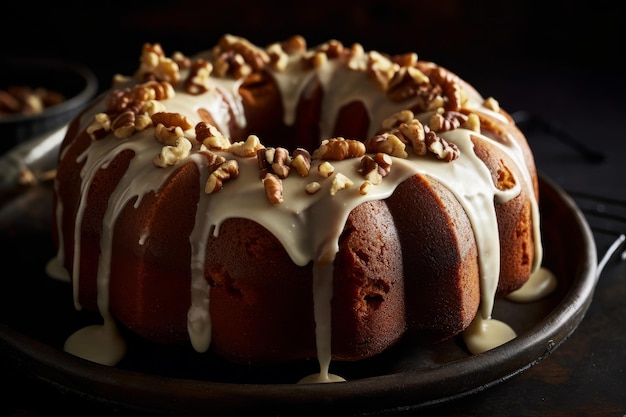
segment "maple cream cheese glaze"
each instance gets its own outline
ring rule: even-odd
[[[513,123],[492,98],[487,101],[468,85],[452,77],[463,88],[431,95],[428,101],[414,92],[399,100],[388,97],[400,73],[413,87],[429,81],[426,71],[437,67],[429,63],[418,64],[414,53],[393,60],[374,51],[365,53],[358,44],[349,49],[333,41],[307,51],[300,37],[262,49],[241,38],[226,35],[218,46],[189,60],[181,55],[166,57],[157,45],[145,44],[136,78],[115,86],[113,95],[100,100],[82,114],[77,128],[67,133],[75,136],[85,131],[92,136],[87,146],[71,153],[77,141],[61,148],[60,162],[80,166],[80,193],[86,195],[95,177],[126,151],[134,152],[123,175],[113,189],[102,217],[97,274],[97,307],[105,323],[79,330],[67,340],[65,349],[72,354],[112,366],[124,357],[125,346],[109,308],[113,231],[122,210],[131,203],[136,209],[148,194],[158,194],[181,165],[197,165],[201,190],[190,237],[190,298],[187,315],[187,334],[195,351],[208,352],[212,342],[212,318],[209,311],[211,287],[205,275],[208,239],[219,235],[221,226],[228,218],[250,219],[266,228],[278,239],[295,265],[313,264],[312,303],[314,311],[316,351],[321,373],[304,378],[301,382],[329,382],[343,379],[328,372],[332,357],[331,323],[333,288],[333,263],[349,213],[363,202],[388,199],[404,180],[418,174],[437,180],[453,193],[467,214],[475,235],[480,275],[480,306],[474,320],[462,335],[471,353],[486,351],[516,337],[511,327],[491,317],[501,271],[499,227],[494,204],[507,203],[525,189],[531,200],[532,234],[534,238],[532,278],[511,296],[523,301],[539,298],[554,288],[555,278],[541,267],[540,223],[533,178],[520,145],[512,136],[501,142],[479,133],[484,114],[505,124]],[[294,125],[301,98],[312,94],[311,85],[319,85],[323,93],[319,126],[322,145],[301,157],[287,144],[281,144],[289,153],[284,164],[277,164],[280,147],[263,146],[264,138],[252,132],[232,145],[222,140],[234,137],[247,126],[246,110],[239,90],[248,72],[258,72],[259,59],[276,84],[282,101],[284,125]],[[82,308],[79,298],[81,286],[81,233],[87,202],[86,196],[79,201],[73,217],[73,238],[63,239],[69,229],[63,227],[64,203],[56,198],[58,254],[48,265],[50,275],[72,280],[76,309]],[[487,165],[473,152],[476,138],[491,143],[509,156],[519,174],[506,188],[497,188]],[[360,101],[370,121],[366,138],[333,137],[336,119],[345,105]],[[131,110],[132,93],[143,83],[147,97]],[[140,246],[149,240],[152,232],[147,226],[137,238]],[[71,266],[67,264],[65,242],[73,242]],[[121,123],[132,112],[134,122]],[[283,169],[292,164],[287,175]],[[76,160],[67,162],[68,154]]]

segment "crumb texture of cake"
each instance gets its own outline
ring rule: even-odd
[[[59,250],[48,269],[64,270],[72,283],[76,308],[100,312],[109,328],[120,326],[158,344],[190,344],[199,352],[211,351],[227,360],[242,363],[270,363],[317,357],[322,380],[328,377],[329,361],[357,361],[383,353],[409,333],[425,343],[439,342],[476,328],[486,341],[495,300],[520,289],[541,266],[542,253],[538,207],[538,185],[533,156],[525,138],[495,99],[485,98],[453,72],[410,53],[394,56],[333,40],[310,48],[300,35],[263,47],[235,35],[226,35],[212,48],[191,57],[176,51],[168,56],[157,42],[144,44],[136,74],[116,77],[112,89],[95,101],[70,124],[60,151],[55,187],[55,241]],[[504,339],[487,344],[489,349],[515,336],[504,331]]]

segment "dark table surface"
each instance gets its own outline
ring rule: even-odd
[[[626,120],[626,78],[622,70],[583,65],[535,62],[518,62],[512,60],[506,65],[467,68],[459,73],[478,88],[484,95],[496,97],[502,106],[516,117],[534,123],[520,123],[533,149],[539,171],[569,193],[583,211],[593,231],[599,260],[626,229],[626,138],[624,127]],[[553,352],[537,364],[508,380],[462,398],[420,410],[420,415],[445,416],[606,416],[623,417],[626,413],[626,264],[623,245],[607,265],[599,279],[591,304],[584,318],[575,332]],[[116,408],[110,409],[67,393],[51,384],[23,375],[18,365],[0,359],[0,416],[43,416],[73,413],[97,416],[133,415]]]

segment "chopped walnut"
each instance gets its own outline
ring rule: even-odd
[[[432,131],[436,132],[440,132],[447,131],[455,129],[459,127],[468,120],[468,116],[460,112],[456,111],[446,111],[442,113],[439,112],[432,115],[429,121],[429,127]]]
[[[232,35],[224,35],[214,49],[213,54],[215,58],[215,71],[218,76],[230,75],[237,79],[245,77],[254,71],[258,71],[264,68],[270,62],[270,58],[266,51],[258,47],[250,42],[245,38]]]
[[[134,122],[135,131],[142,131],[149,127],[154,125],[153,124],[152,119],[149,114],[145,113],[141,114],[139,114],[135,116],[135,124]]]
[[[399,66],[392,61],[386,56],[376,51],[370,51],[368,54],[367,71],[368,75],[375,81],[382,91],[387,91],[391,82],[399,68]]]
[[[141,111],[149,115],[149,116],[153,116],[155,113],[164,112],[165,110],[165,106],[160,101],[156,100],[149,100],[143,104],[141,108]]]
[[[460,79],[454,74],[439,66],[431,66],[427,74],[432,84],[440,86],[442,94],[445,98],[445,102],[444,106],[446,110],[458,111],[461,107],[463,102],[461,93],[462,89],[460,83]]]
[[[271,204],[276,205],[283,203],[283,188],[282,181],[277,175],[270,173],[266,173],[263,179],[262,179],[265,191],[266,196],[268,200]]]
[[[361,160],[359,166],[356,170],[370,183],[376,185],[380,184],[382,181],[382,176],[378,170],[378,164],[374,161],[375,160],[366,154]]]
[[[160,153],[155,157],[153,161],[156,166],[164,168],[168,166],[171,166],[185,159],[189,154],[192,147],[191,142],[187,139],[183,137],[179,137],[174,146],[167,145],[163,147]]]
[[[111,129],[111,120],[108,114],[104,113],[99,113],[95,115],[94,120],[86,129],[87,132],[93,140],[102,139]]]
[[[302,148],[297,148],[293,153],[292,158],[291,165],[297,172],[302,178],[308,176],[310,171],[312,158],[310,154],[307,150]]]
[[[154,135],[156,140],[160,143],[164,145],[174,146],[177,143],[178,139],[184,137],[184,132],[179,126],[175,126],[167,127],[161,123],[156,125]]]
[[[131,110],[133,107],[133,103],[131,99],[131,88],[121,88],[123,89],[114,90],[109,93],[106,98],[105,103],[105,112],[112,114],[118,114],[130,108]]]
[[[183,84],[186,92],[193,95],[198,95],[204,93],[210,89],[210,76],[213,70],[212,62],[200,59],[195,59],[191,66],[188,75]]]
[[[371,190],[374,184],[373,184],[369,181],[364,181],[359,188],[359,193],[362,195],[368,195]]]
[[[209,167],[212,171],[209,176],[205,185],[205,191],[208,195],[218,191],[223,188],[224,183],[232,179],[236,179],[239,174],[239,167],[236,160],[228,160],[218,165]]]
[[[318,182],[314,181],[307,184],[306,184],[305,188],[305,192],[310,195],[317,193],[321,188],[321,184]]]
[[[290,37],[281,43],[281,48],[288,54],[303,53],[306,51],[307,47],[306,39],[300,35],[295,35]]]
[[[203,144],[207,148],[210,150],[215,150],[222,151],[227,150],[231,145],[230,140],[226,137],[214,126],[206,122],[202,121],[195,125],[196,141]]]
[[[352,180],[343,174],[338,172],[333,178],[330,191],[330,195],[333,196],[338,192],[345,189],[349,188],[354,184]]]
[[[357,171],[369,182],[374,185],[377,185],[381,183],[383,178],[388,175],[391,169],[392,161],[390,155],[383,153],[377,153],[373,158],[366,154],[361,160]]]
[[[346,66],[350,69],[356,71],[365,71],[367,68],[367,63],[365,59],[365,52],[363,46],[359,43],[354,43],[348,51],[347,58]]]
[[[406,151],[406,145],[397,135],[387,132],[386,132],[367,139],[364,143],[368,153],[375,153],[382,152],[392,156],[403,158],[407,158],[408,154]]]
[[[394,75],[392,80],[390,80],[387,92],[387,97],[393,101],[399,102],[417,95],[419,90],[424,86],[428,85],[430,79],[425,74],[418,69],[412,66],[408,67],[405,66],[400,68]]]
[[[343,43],[335,39],[330,40],[321,44],[316,47],[316,51],[322,52],[330,59],[338,58],[342,55],[344,51],[344,47]]]
[[[392,56],[391,61],[397,64],[401,67],[413,67],[417,63],[418,59],[418,55],[414,52],[410,52],[404,54]]]
[[[313,152],[312,157],[313,159],[336,160],[343,160],[343,159],[360,157],[364,155],[366,151],[366,147],[361,141],[346,139],[342,137],[333,138],[322,141],[320,147]]]
[[[115,136],[120,139],[124,139],[132,136],[135,132],[135,122],[136,116],[134,112],[127,110],[115,118],[111,124],[111,128]]]
[[[481,124],[479,116],[475,113],[469,113],[467,119],[460,127],[466,129],[471,130],[477,133],[480,133],[481,129]]]
[[[267,53],[270,59],[269,65],[273,69],[278,72],[282,72],[286,70],[288,64],[289,58],[288,54],[284,50],[281,44],[277,42],[270,45],[266,48]]]
[[[488,97],[488,98],[484,100],[483,105],[484,106],[489,109],[493,111],[498,112],[500,111],[500,107],[499,103],[496,99],[492,97]]]
[[[245,141],[236,142],[230,145],[228,151],[238,156],[245,157],[253,157],[257,155],[257,151],[264,148],[259,139],[257,135],[249,135]]]
[[[161,82],[151,81],[146,83],[133,86],[132,88],[127,87],[111,91],[107,96],[105,103],[105,112],[111,115],[117,115],[128,110],[138,113],[142,112],[145,105],[156,100],[163,100],[174,96],[174,90],[172,86],[169,82]]]
[[[269,173],[275,174],[277,177],[282,179],[288,177],[290,170],[291,158],[287,149],[280,147],[275,148],[263,148],[258,150],[257,153],[258,164],[260,169],[260,178],[264,178]]]
[[[421,122],[417,119],[413,119],[406,123],[402,123],[398,128],[399,131],[403,138],[405,138],[412,146],[413,151],[418,155],[422,156],[426,154],[427,151],[425,141],[425,129]]]
[[[327,161],[325,161],[318,165],[318,173],[321,177],[326,178],[330,177],[334,172],[334,166],[330,163]]]
[[[436,135],[436,132],[430,131],[426,133],[425,140],[429,150],[433,153],[440,159],[449,162],[458,158],[460,154],[458,147],[455,144],[447,142],[446,140]]]
[[[413,111],[406,109],[408,110],[403,110],[394,114],[382,121],[382,130],[388,132],[399,127],[402,124],[411,122],[415,117]]]
[[[186,69],[191,67],[191,59],[183,53],[180,51],[174,51],[171,56],[172,60],[177,63],[180,69]]]
[[[375,162],[378,164],[378,169],[380,173],[383,177],[387,176],[391,171],[392,161],[391,157],[387,154],[383,153],[377,153],[374,157]]]
[[[301,61],[303,69],[311,69],[320,68],[328,62],[328,56],[324,52],[318,51],[307,51],[302,57]]]
[[[149,81],[140,86],[136,86],[136,88],[144,87],[152,90],[155,100],[165,100],[174,97],[175,93],[175,89],[171,82],[165,80],[160,81]]]
[[[224,157],[205,148],[201,147],[198,153],[206,158],[208,170],[210,173],[226,161]]]
[[[195,126],[188,120],[186,116],[180,113],[164,112],[157,112],[151,116],[153,121],[154,125],[162,124],[166,127],[180,127],[184,132],[190,129]]]
[[[178,64],[170,58],[166,57],[160,44],[156,43],[155,44],[145,43],[142,49],[142,53],[140,59],[140,65],[135,74],[135,78],[142,82],[151,80],[160,81],[167,81],[174,85],[178,84],[180,80],[180,70]]]

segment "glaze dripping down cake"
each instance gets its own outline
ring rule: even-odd
[[[144,44],[137,71],[132,77],[117,77],[113,87],[71,123],[61,146],[55,188],[55,239],[59,250],[54,262],[65,270],[72,283],[76,307],[99,312],[113,335],[119,326],[157,344],[190,344],[199,352],[207,351],[236,363],[270,363],[317,357],[324,376],[330,361],[354,361],[379,355],[410,333],[429,344],[471,332],[478,339],[492,319],[493,301],[521,288],[540,267],[542,255],[539,224],[537,173],[527,140],[494,98],[485,98],[455,74],[412,53],[393,56],[332,40],[310,48],[300,35],[262,48],[239,36],[224,35],[215,47],[192,57],[178,52],[166,56],[160,44]],[[516,336],[506,330],[504,337],[484,350]]]

